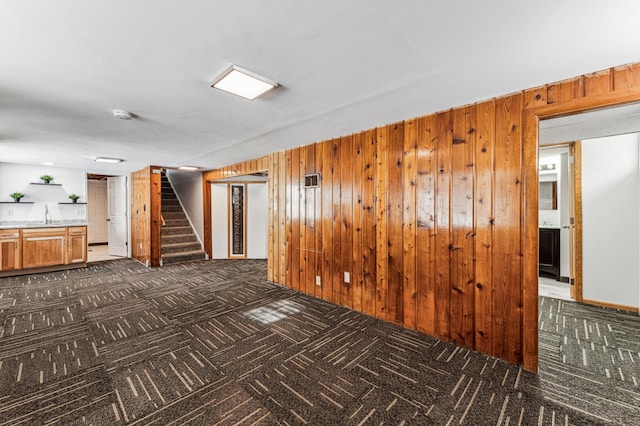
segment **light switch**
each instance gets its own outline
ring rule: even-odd
[[[346,283],[350,283],[350,273],[348,272],[344,272],[344,282]]]

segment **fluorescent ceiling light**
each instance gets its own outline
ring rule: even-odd
[[[180,170],[193,171],[199,170],[198,169],[200,168],[193,166],[181,166],[177,168]]]
[[[94,160],[97,162],[112,163],[118,163],[123,161],[122,159],[110,158],[102,157],[98,157]]]
[[[234,65],[227,70],[217,79],[213,82],[212,87],[240,96],[246,99],[252,100],[272,89],[278,86],[278,84],[265,78]]]
[[[41,164],[49,166],[53,166],[55,164],[52,162],[44,162]]]

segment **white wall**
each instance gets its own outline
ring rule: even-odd
[[[185,212],[191,223],[200,243],[202,244],[204,237],[203,200],[202,173],[198,172],[192,172],[177,170],[167,170],[167,177],[171,183],[178,198],[183,207]]]
[[[582,153],[583,217],[583,298],[633,307],[639,306],[640,294],[640,274],[638,264],[640,257],[640,203],[638,134],[631,134],[583,141]]]
[[[247,209],[247,258],[267,259],[268,233],[268,202],[267,183],[263,184],[251,184],[247,185],[247,194],[248,198]]]
[[[107,207],[107,180],[92,180],[88,180],[88,226],[87,230],[88,234],[88,243],[104,243],[108,242],[108,231],[107,220],[108,216]]]
[[[26,195],[21,202],[34,202],[34,204],[0,204],[0,222],[29,221],[44,221],[44,209],[46,204],[49,211],[49,219],[54,221],[65,220],[87,220],[87,210],[86,205],[57,204],[71,202],[67,195],[74,193],[80,196],[79,202],[87,202],[87,181],[85,172],[81,170],[57,168],[49,166],[40,166],[0,163],[0,201],[12,201],[9,195],[14,192],[21,192]],[[46,174],[55,178],[51,182],[62,186],[30,185],[32,183],[42,183],[39,177]]]
[[[268,196],[266,183],[247,184],[246,200],[247,218],[246,230],[247,234],[247,245],[246,250],[247,258],[267,259],[268,221]],[[212,258],[228,258],[229,235],[228,230],[228,184],[211,184],[212,202]]]
[[[212,238],[212,259],[224,259],[228,258],[228,194],[226,184],[211,184]]]

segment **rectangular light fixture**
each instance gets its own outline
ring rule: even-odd
[[[231,93],[249,100],[252,100],[278,86],[278,84],[263,77],[234,65],[233,65],[212,83],[212,87]]]
[[[181,166],[177,168],[180,170],[191,171],[195,171],[199,169],[198,167],[192,166]]]
[[[112,163],[118,163],[124,161],[121,159],[112,158],[102,157],[96,157],[95,161],[97,162]]]

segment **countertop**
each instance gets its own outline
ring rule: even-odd
[[[87,226],[87,221],[81,221],[67,220],[65,221],[53,221],[46,224],[41,221],[0,221],[0,229],[13,229],[50,228],[60,227],[79,226]]]

